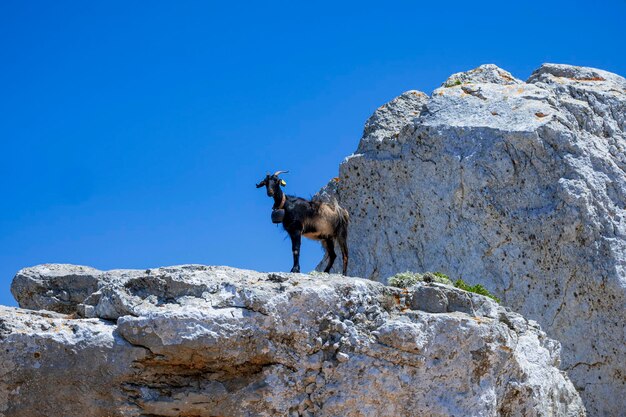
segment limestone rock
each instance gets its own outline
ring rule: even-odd
[[[592,68],[547,64],[535,71],[525,84],[492,64],[452,76],[427,99],[420,100],[419,116],[398,115],[388,126],[399,135],[387,135],[374,145],[366,133],[355,154],[344,160],[333,195],[350,214],[349,243],[350,257],[349,274],[385,282],[388,277],[401,271],[438,271],[484,285],[515,310],[539,322],[550,336],[563,343],[563,366],[580,392],[591,415],[620,415],[626,406],[626,310],[626,80],[620,76]]]
[[[450,76],[442,85],[442,87],[451,87],[467,83],[484,83],[510,85],[511,84],[520,84],[524,82],[512,76],[512,74],[492,64],[485,64],[469,71],[456,73]]]
[[[411,120],[419,116],[423,106],[428,100],[428,96],[421,92],[415,91],[408,91],[377,109],[374,113],[367,121],[364,128],[363,137],[359,144],[359,152],[375,149],[381,142],[398,137],[402,128]]]
[[[546,337],[537,325],[481,296],[443,285],[421,283],[409,289],[390,288],[372,281],[334,275],[270,274],[224,267],[188,265],[139,271],[90,271],[99,288],[76,304],[74,316],[9,308],[0,308],[0,416],[97,416],[342,416],[385,415],[481,416],[585,416],[585,410],[573,386],[559,369],[559,343]],[[21,270],[18,276],[19,288],[30,288],[25,276],[43,286],[71,289],[77,268],[65,264]],[[42,291],[35,303],[55,307],[56,291]],[[29,295],[13,287],[20,304],[27,304]],[[442,310],[432,297],[447,302]],[[54,271],[46,278],[44,270]]]
[[[133,366],[147,357],[145,348],[132,346],[120,336],[114,323],[98,319],[75,320],[63,314],[41,311],[42,312],[0,306],[0,417],[62,416],[125,416],[129,406],[126,381],[133,372]]]
[[[72,266],[52,264],[46,264],[20,270],[12,280],[11,291],[15,299],[19,301],[22,308],[50,310],[68,314],[75,311],[77,304],[96,291],[101,280],[101,272],[93,268],[81,266]]]

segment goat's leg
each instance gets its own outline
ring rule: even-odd
[[[301,230],[294,231],[290,231],[289,233],[292,243],[293,265],[291,272],[296,273],[300,272],[299,257],[300,253],[301,239]]]
[[[348,259],[348,257],[347,236],[345,236],[337,239],[342,253],[343,266],[342,273],[345,277],[347,275]]]
[[[329,273],[337,256],[334,249],[334,240],[331,238],[323,240],[322,244],[326,250],[327,253],[329,257],[329,261],[324,271],[325,273]]]

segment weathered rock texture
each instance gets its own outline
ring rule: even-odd
[[[581,399],[563,372],[559,371],[559,343],[547,338],[535,323],[494,303],[490,299],[438,284],[421,284],[406,290],[391,288],[369,280],[343,278],[335,275],[267,274],[224,267],[184,266],[141,271],[125,270],[103,272],[69,265],[44,265],[19,271],[12,289],[21,306],[52,308],[74,315],[0,307],[0,416],[277,416],[315,415],[322,416],[584,416]],[[84,282],[95,283],[96,290],[82,300],[74,296],[73,285],[85,288]]]
[[[590,68],[544,64],[525,83],[493,65],[485,65],[471,71],[453,75],[429,97],[411,90],[378,109],[367,122],[358,150],[341,165],[339,183],[332,183],[322,192],[335,197],[351,213],[349,274],[383,281],[396,272],[436,270],[485,285],[503,299],[504,304],[539,322],[551,337],[563,342],[563,365],[581,393],[591,415],[622,415],[626,407],[626,151],[626,80],[614,74]]]

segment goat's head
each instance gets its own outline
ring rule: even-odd
[[[280,186],[285,186],[287,183],[278,176],[283,173],[287,173],[289,171],[278,171],[271,175],[268,173],[264,179],[256,185],[256,188],[260,188],[264,186],[266,187],[267,195],[272,198],[280,190]]]

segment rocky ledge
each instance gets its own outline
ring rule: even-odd
[[[558,369],[560,344],[546,336],[536,323],[510,311],[488,298],[436,283],[421,283],[408,289],[390,288],[374,281],[323,274],[313,275],[256,272],[231,268],[191,265],[144,270],[101,271],[73,265],[43,265],[19,271],[11,289],[22,308],[0,307],[0,417],[41,416],[411,416],[584,416],[585,412],[581,400],[565,374]]]

